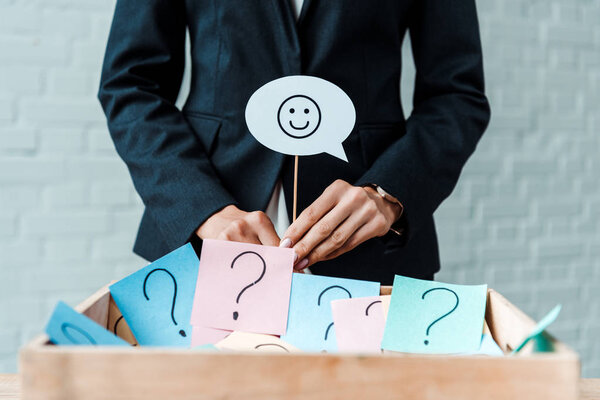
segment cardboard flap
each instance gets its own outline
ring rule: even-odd
[[[511,303],[504,297],[493,289],[488,289],[488,294],[485,318],[490,331],[494,339],[504,352],[509,352],[516,348],[535,326],[536,322]]]

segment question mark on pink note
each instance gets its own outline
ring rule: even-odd
[[[233,269],[235,264],[238,260],[241,257],[248,254],[252,254],[259,258],[262,263],[262,271],[259,277],[254,281],[242,288],[238,294],[236,298],[236,304],[239,304],[240,299],[242,295],[246,290],[255,285],[262,280],[266,272],[266,263],[264,259],[261,255],[256,252],[252,251],[244,251],[238,255],[234,258],[231,264],[231,268]],[[236,320],[238,319],[239,315],[238,311],[233,311],[233,319]]]

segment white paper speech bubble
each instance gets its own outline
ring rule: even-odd
[[[276,79],[262,86],[250,97],[245,110],[246,123],[252,135],[263,145],[275,151],[290,155],[311,155],[325,152],[348,162],[342,143],[352,131],[356,118],[355,108],[349,96],[340,88],[327,80],[310,76],[296,75]]]

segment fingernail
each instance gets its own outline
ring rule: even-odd
[[[294,262],[293,260],[294,264],[295,264],[298,259],[298,255],[295,251],[294,253]]]
[[[284,238],[280,243],[279,247],[284,248],[290,248],[292,244],[292,243],[291,239],[287,238]]]
[[[302,270],[303,269],[307,266],[309,261],[307,260],[309,259],[305,258],[299,262],[296,266],[295,268],[298,270]]]

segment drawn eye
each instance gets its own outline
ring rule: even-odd
[[[309,109],[305,108],[304,111],[305,114],[308,114],[309,113]]]
[[[290,108],[289,112],[293,114],[295,111],[295,109],[294,108]]]

